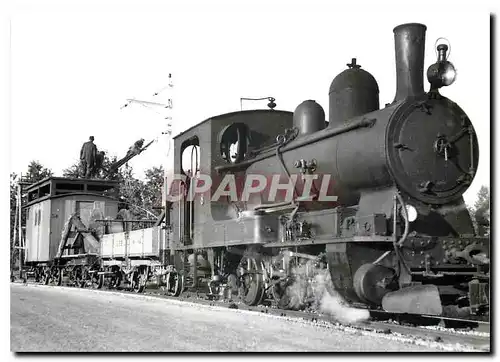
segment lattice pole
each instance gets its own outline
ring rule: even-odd
[[[19,254],[19,270],[21,280],[23,277],[23,273],[22,269],[23,265],[23,252],[24,248],[22,228],[22,194],[21,190],[22,186],[20,183],[18,186],[17,204],[18,220],[18,232]]]
[[[19,222],[18,217],[18,198],[17,189],[16,191],[16,195],[14,221],[14,227],[13,225],[14,231],[12,243],[12,248],[11,263],[11,277],[15,276],[14,275],[15,258],[16,250],[18,250],[16,246],[17,238],[18,227],[17,227]],[[19,188],[19,184],[18,183],[17,188]]]

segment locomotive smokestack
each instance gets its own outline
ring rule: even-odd
[[[395,101],[399,101],[409,97],[419,96],[424,93],[424,89],[423,84],[424,80],[423,76],[425,48],[425,38],[426,26],[418,23],[401,24],[394,28],[395,46],[396,68],[397,85]]]

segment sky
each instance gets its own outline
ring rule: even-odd
[[[427,25],[425,69],[436,60],[434,45],[437,38],[446,37],[451,44],[450,59],[459,73],[454,84],[442,89],[442,94],[456,102],[468,115],[476,130],[480,145],[479,167],[474,181],[465,195],[466,203],[472,204],[481,185],[490,185],[490,22],[488,8],[451,8],[447,2],[396,11],[367,3],[357,9],[324,2],[274,2],[270,4],[254,1],[240,6],[216,3],[170,3],[166,5],[150,2],[103,2],[101,7],[94,1],[70,7],[54,1],[52,6],[17,6],[10,16],[9,76],[9,170],[23,173],[31,160],[38,161],[58,174],[78,160],[81,145],[93,134],[98,149],[121,158],[137,139],[156,140],[148,150],[129,162],[138,177],[143,177],[143,171],[153,166],[170,165],[167,155],[169,140],[162,132],[166,130],[166,116],[173,116],[173,134],[178,133],[210,117],[240,109],[240,97],[276,97],[277,109],[293,111],[303,100],[312,99],[323,105],[328,120],[328,90],[331,82],[355,56],[360,65],[375,77],[379,85],[381,106],[394,100],[396,82],[393,27],[406,22],[418,22]],[[121,108],[129,98],[164,103],[173,98],[173,111],[158,107],[149,108],[136,104]],[[246,102],[243,109],[265,108],[267,102]],[[174,87],[153,96],[155,92],[168,85],[168,73],[172,74]]]

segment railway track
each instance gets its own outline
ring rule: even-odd
[[[167,299],[184,301],[203,305],[216,306],[238,309],[309,321],[315,323],[322,323],[333,324],[339,327],[358,329],[356,330],[361,331],[416,337],[428,341],[449,344],[462,344],[469,345],[482,350],[489,350],[490,342],[489,323],[465,320],[453,319],[456,325],[460,322],[468,327],[462,328],[447,328],[447,322],[451,319],[428,316],[408,316],[380,313],[380,311],[370,311],[370,319],[362,322],[340,322],[330,315],[308,311],[302,311],[286,310],[269,306],[248,306],[238,301],[207,300],[203,294],[190,293],[189,296],[172,297],[150,290],[146,290],[146,295]],[[409,324],[427,321],[427,326]],[[472,328],[472,323],[478,324]],[[436,323],[432,326],[430,322]]]
[[[397,338],[410,339],[426,343],[437,343],[445,345],[451,349],[457,345],[469,347],[471,351],[480,352],[490,352],[490,327],[489,322],[427,316],[397,315],[393,313],[386,313],[376,310],[370,310],[370,319],[359,322],[341,322],[331,315],[309,311],[298,311],[281,309],[271,305],[249,306],[238,300],[220,300],[210,299],[208,294],[191,291],[184,292],[181,296],[177,297],[167,295],[159,289],[153,288],[147,288],[144,293],[138,294],[124,288],[112,289],[101,288],[103,289],[84,289],[93,292],[116,293],[131,295],[145,295],[149,297],[214,307],[237,309],[250,312],[262,313],[289,319],[293,321],[304,321],[327,327],[332,327],[363,333],[376,333],[393,336]],[[57,286],[47,286],[36,283],[28,282],[27,284],[43,287],[54,288]],[[75,287],[63,286],[61,288],[73,288]],[[461,327],[449,327],[456,324]],[[13,283],[23,283],[21,280]]]

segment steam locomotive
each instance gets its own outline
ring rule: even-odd
[[[379,89],[375,78],[353,60],[332,82],[329,91],[329,120],[320,105],[310,99],[302,103],[292,112],[273,110],[276,105],[272,98],[268,110],[239,111],[212,117],[174,137],[174,180],[167,176],[168,196],[161,216],[152,227],[132,230],[133,221],[126,210],[118,211],[111,181],[49,179],[31,187],[28,192],[34,195],[29,204],[26,262],[32,275],[46,283],[62,283],[65,279],[76,285],[95,287],[128,285],[139,293],[148,285],[158,285],[176,297],[186,290],[205,290],[210,295],[238,295],[248,306],[271,300],[283,308],[300,309],[313,299],[315,276],[327,273],[333,289],[349,303],[383,309],[392,312],[439,315],[487,313],[489,306],[489,238],[477,237],[462,196],[472,182],[478,165],[479,147],[472,123],[459,106],[439,93],[440,88],[454,83],[455,69],[447,57],[448,47],[444,44],[437,45],[438,60],[426,71],[431,90],[425,93],[423,82],[426,25],[411,23],[394,28],[397,88],[394,102],[379,108]],[[41,238],[40,219],[51,225],[50,235]],[[36,213],[42,202],[47,202],[46,218]],[[256,186],[270,180],[276,182],[269,187]],[[298,296],[294,287],[298,282],[302,287]],[[40,190],[45,187],[46,195],[40,199]]]

